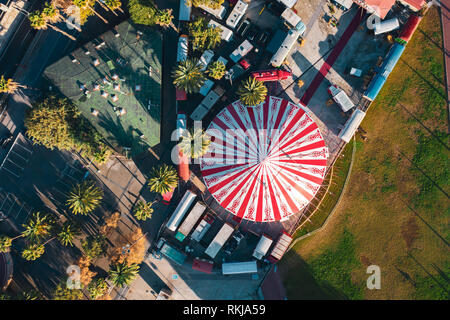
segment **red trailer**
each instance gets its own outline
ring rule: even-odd
[[[189,160],[187,156],[183,154],[182,150],[179,150],[178,152],[179,158],[179,162],[178,169],[179,177],[184,181],[188,181],[190,177],[189,162]]]
[[[277,81],[287,79],[290,75],[291,77],[291,72],[283,70],[273,69],[275,70],[260,71],[256,71],[251,74],[256,80],[264,82],[269,81]]]
[[[407,43],[411,38],[418,26],[422,18],[416,15],[411,15],[410,17],[404,26],[402,30],[401,34],[399,38]]]

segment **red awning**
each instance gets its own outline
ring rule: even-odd
[[[193,262],[192,268],[195,270],[210,274],[212,273],[213,266],[213,262],[196,258]]]

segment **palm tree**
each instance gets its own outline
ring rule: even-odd
[[[118,10],[122,13],[124,13],[124,12],[121,8],[122,3],[121,2],[120,0],[105,0],[104,2],[107,8],[111,10],[114,14],[117,14],[113,11]],[[98,2],[103,6],[101,2],[102,1],[96,1]]]
[[[215,61],[209,65],[208,72],[209,76],[214,79],[219,80],[224,76],[226,72],[226,68],[225,64],[221,61]]]
[[[196,129],[192,129],[189,131],[185,130],[182,135],[181,140],[178,145],[184,155],[190,155],[191,158],[195,159],[200,157],[207,153],[210,143],[211,143],[210,136],[205,133],[200,127]]]
[[[28,16],[30,23],[31,27],[38,30],[45,30],[49,27],[58,32],[59,32],[74,41],[76,41],[75,37],[69,34],[55,26],[51,24],[45,19],[43,15],[40,11],[37,10],[29,14]]]
[[[23,250],[22,255],[23,258],[29,261],[33,261],[37,259],[43,255],[45,251],[45,246],[42,244],[33,244],[29,245]]]
[[[120,263],[112,264],[110,266],[110,270],[108,271],[110,279],[115,286],[123,287],[131,283],[135,278],[139,270],[139,266],[136,264],[127,265],[125,261]]]
[[[39,291],[35,290],[28,290],[30,291],[25,291],[21,292],[17,295],[17,299],[20,300],[41,300],[43,299],[42,295]]]
[[[11,94],[15,92],[18,88],[26,88],[26,86],[21,85],[11,79],[5,79],[3,75],[2,75],[0,79],[0,92],[3,93],[7,93]]]
[[[72,223],[68,221],[66,221],[62,226],[57,236],[61,244],[65,246],[69,246],[67,245],[73,246],[73,242],[75,238],[81,234],[80,230]]]
[[[86,215],[91,212],[94,211],[99,204],[103,196],[103,191],[95,186],[94,184],[88,182],[84,182],[79,184],[75,186],[69,194],[67,202],[72,213]]]
[[[198,63],[198,59],[185,59],[187,60],[180,61],[172,72],[172,76],[174,79],[173,83],[174,83],[176,87],[183,90],[187,93],[193,93],[198,92],[203,85],[205,81],[205,77],[200,65]]]
[[[136,218],[136,219],[144,221],[149,218],[151,218],[152,214],[154,210],[153,210],[152,206],[154,202],[147,202],[139,201],[136,205],[134,209],[134,215]]]
[[[172,9],[165,9],[161,10],[157,9],[156,18],[156,24],[157,24],[164,28],[171,27],[177,32],[179,32],[173,23],[173,18]]]
[[[23,237],[24,237],[24,234],[21,234],[17,236],[12,238],[4,235],[0,236],[0,254],[1,252],[5,253],[10,251],[10,247],[12,246],[12,241],[18,238]]]
[[[42,8],[42,17],[46,20],[48,24],[52,24],[57,23],[63,20],[65,20],[63,16],[62,16],[60,12],[54,4],[49,2],[45,2],[43,10]],[[81,32],[81,30],[79,27],[72,23],[68,20],[65,22],[69,22],[76,30]]]
[[[161,166],[154,168],[150,174],[150,177],[148,181],[149,186],[151,191],[159,193],[164,194],[170,191],[177,186],[178,178],[176,170],[172,167],[165,164],[162,164]]]
[[[107,293],[108,289],[108,285],[105,278],[97,278],[90,282],[87,289],[88,289],[90,297],[95,300],[102,296],[103,296]]]
[[[86,9],[90,11],[103,21],[103,22],[107,24],[109,22],[104,18],[97,12],[96,12],[92,6],[95,5],[96,0],[73,0],[73,4],[78,7],[81,9],[79,10],[86,10]]]
[[[30,23],[31,27],[38,30],[47,30],[48,27],[50,27],[54,30],[61,33],[69,38],[74,41],[77,40],[73,36],[69,34],[55,26],[49,23],[44,17],[42,13],[37,10],[29,14],[28,16]]]
[[[266,97],[267,93],[267,89],[263,82],[258,81],[254,77],[249,77],[247,80],[243,80],[241,84],[238,89],[237,93],[240,97],[242,103],[247,106],[254,106],[264,101]]]
[[[33,242],[36,242],[44,238],[49,235],[51,230],[53,221],[51,221],[50,216],[46,215],[41,216],[40,212],[36,212],[28,222],[22,226],[26,228],[22,233],[23,236],[26,237]]]
[[[0,253],[4,253],[9,252],[10,248],[12,244],[12,241],[13,239],[7,236],[2,235],[1,237],[0,235]]]

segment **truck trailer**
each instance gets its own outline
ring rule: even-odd
[[[256,273],[258,272],[257,267],[257,263],[254,259],[253,261],[237,262],[223,263],[222,266],[222,271],[223,275],[237,274],[252,273]]]
[[[214,258],[229,238],[234,231],[234,227],[227,223],[225,223],[216,235],[208,247],[204,252],[212,258]]]
[[[199,202],[197,202],[186,218],[181,225],[176,234],[175,237],[177,240],[182,241],[187,237],[203,213],[206,209],[206,207],[203,203]]]
[[[288,248],[290,244],[292,241],[292,237],[287,232],[283,231],[280,237],[272,250],[268,259],[270,262],[275,263],[280,260]]]
[[[176,208],[166,225],[166,228],[174,232],[175,232],[180,223],[190,206],[196,198],[196,194],[189,190],[187,190],[183,197]]]

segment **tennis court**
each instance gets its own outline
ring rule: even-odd
[[[44,73],[46,78],[54,85],[56,90],[72,100],[82,113],[117,151],[133,156],[160,143],[161,97],[161,81],[162,39],[161,34],[146,26],[137,26],[126,21],[76,50],[47,68]]]

